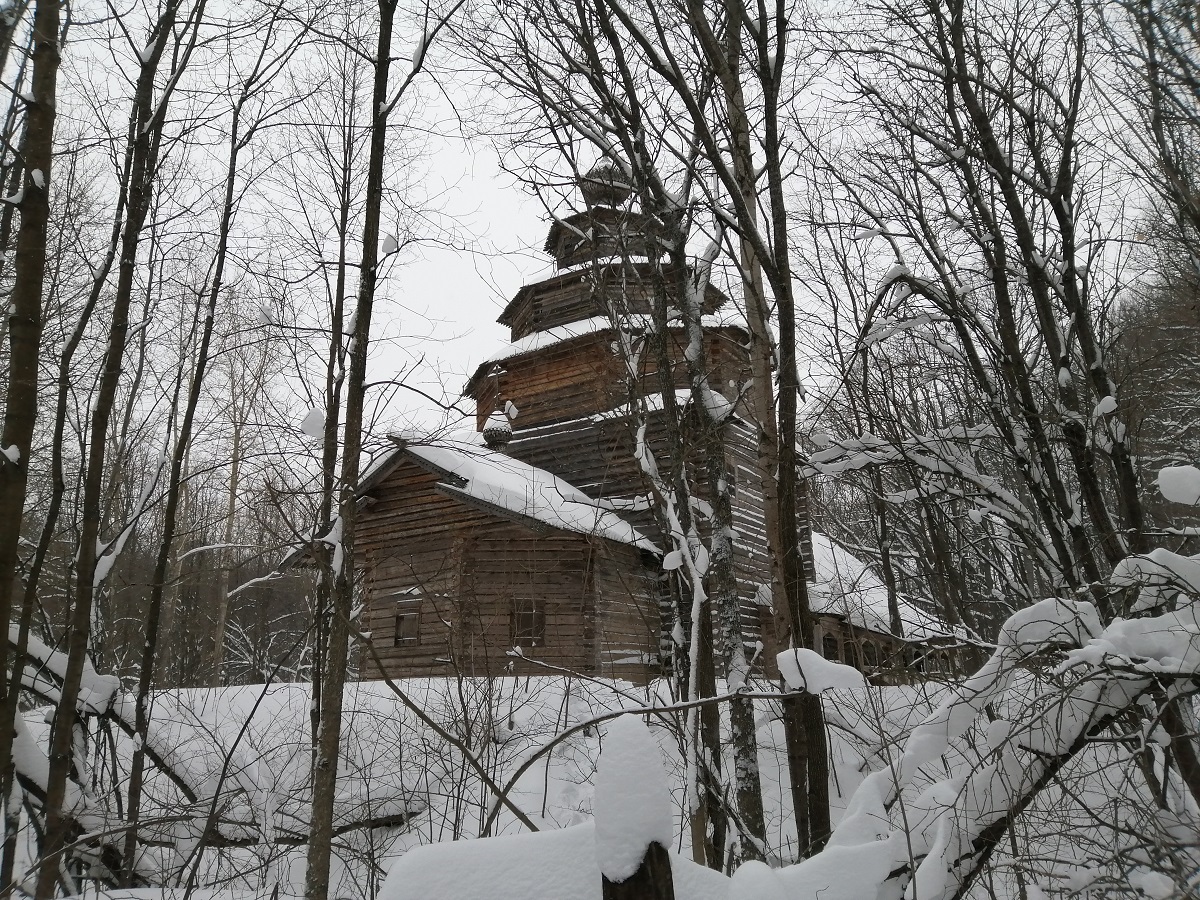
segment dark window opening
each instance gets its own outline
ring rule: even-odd
[[[879,654],[876,643],[868,641],[864,643],[863,652],[864,663],[867,668],[873,670],[879,668]]]
[[[856,642],[850,640],[845,643],[845,664],[856,669],[860,669],[858,646]]]
[[[822,639],[822,654],[826,659],[834,661],[840,661],[839,644],[837,637],[827,632]]]
[[[519,599],[514,602],[511,620],[513,647],[538,647],[545,645],[545,609],[543,600],[527,599]]]
[[[420,599],[408,599],[396,602],[395,613],[394,647],[416,644],[420,642]]]

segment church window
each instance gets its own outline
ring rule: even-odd
[[[834,661],[840,661],[839,647],[839,643],[836,635],[827,632],[822,639],[822,655],[827,659]]]

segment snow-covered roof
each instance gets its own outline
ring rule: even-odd
[[[823,534],[814,531],[812,538],[815,575],[815,584],[810,586],[810,604],[815,613],[841,616],[853,625],[884,633],[891,632],[887,590],[882,580],[869,566]],[[920,640],[949,635],[952,630],[947,625],[900,596],[898,602],[905,639]]]
[[[446,477],[439,487],[442,491],[495,510],[561,530],[601,537],[658,553],[656,545],[621,517],[558,476],[507,455],[466,440],[445,440],[429,444],[416,443],[393,435],[402,455]]]
[[[516,341],[502,346],[492,357],[493,362],[520,356],[575,338],[593,334],[612,328],[612,319],[606,315],[601,315],[540,331],[535,331]]]

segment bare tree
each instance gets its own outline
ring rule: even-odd
[[[38,400],[38,374],[41,352],[43,290],[46,268],[57,83],[60,54],[60,5],[58,0],[44,0],[35,5],[32,24],[32,66],[23,141],[19,147],[23,186],[11,201],[19,206],[21,218],[17,239],[8,328],[8,385],[5,396],[3,428],[0,432],[0,549],[0,619],[5,625],[12,620],[18,576],[18,556]],[[13,809],[12,774],[13,714],[16,692],[7,683],[8,644],[0,641],[0,679],[4,692],[4,723],[0,727],[0,771],[5,787],[6,822],[20,813]],[[10,37],[18,21],[17,10],[7,10]],[[2,44],[6,55],[10,44],[6,39]]]
[[[1200,26],[1188,4],[1168,0],[1121,0],[1100,9],[1105,21],[1104,33],[1117,72],[1125,76],[1111,82],[1115,108],[1131,127],[1122,131],[1121,139],[1128,149],[1128,158],[1146,184],[1164,203],[1181,245],[1191,257],[1193,266],[1200,270],[1200,198],[1195,137],[1200,126],[1200,61],[1195,54],[1200,43]]]
[[[91,417],[74,605],[71,616],[68,668],[52,731],[49,780],[46,803],[46,834],[37,891],[40,900],[51,897],[60,876],[61,858],[73,821],[64,804],[72,763],[76,702],[90,638],[94,593],[109,564],[99,569],[99,536],[108,432],[129,331],[129,312],[138,257],[138,245],[150,203],[170,96],[178,82],[173,76],[159,94],[155,89],[159,66],[170,44],[173,48],[172,76],[184,70],[198,39],[205,4],[203,0],[185,11],[181,2],[169,2],[150,26],[148,51],[143,54],[129,127],[129,171],[118,273],[103,371]],[[114,555],[121,547],[116,541],[109,549]]]
[[[919,532],[932,543],[940,539],[923,496],[931,489],[974,519],[951,526],[991,545],[988,555],[1011,585],[1021,569],[1038,571],[1007,599],[1019,601],[1045,586],[1061,595],[1089,593],[1104,623],[1131,612],[1132,597],[1104,584],[1110,571],[1150,549],[1142,492],[1107,353],[1105,328],[1124,284],[1121,255],[1108,252],[1122,232],[1105,201],[1103,133],[1097,111],[1105,96],[1094,90],[1089,8],[1079,3],[1045,3],[1035,9],[986,9],[953,2],[929,7],[884,6],[887,41],[877,40],[879,21],[864,22],[860,38],[831,46],[856,94],[848,110],[872,137],[844,155],[824,154],[825,204],[808,223],[818,236],[816,254],[846,254],[846,241],[878,249],[871,265],[820,282],[831,300],[848,290],[862,300],[853,317],[855,347],[843,356],[842,390],[862,386],[857,403],[890,412],[880,431],[833,436],[812,457],[813,468],[831,474],[890,467],[890,484],[912,489],[925,523]],[[944,417],[929,409],[904,409],[912,382],[897,378],[894,363],[905,357],[927,361],[932,352],[938,361],[928,374],[949,366],[950,387],[939,389]],[[1174,701],[1158,706],[1188,791],[1194,792],[1195,743]],[[965,888],[1009,824],[1008,818],[977,841]],[[1117,723],[1099,716],[1093,735]],[[960,598],[964,607],[976,602],[971,591]]]
[[[357,496],[364,432],[364,407],[366,391],[366,369],[382,239],[380,221],[383,204],[388,118],[421,70],[430,45],[463,1],[456,0],[440,10],[427,5],[417,19],[419,33],[411,67],[395,87],[389,80],[394,21],[397,10],[396,0],[380,0],[378,7],[378,41],[374,57],[365,199],[358,291],[347,354],[350,362],[345,390],[345,410],[337,514],[320,540],[330,547],[328,566],[333,578],[327,643],[324,649],[320,695],[320,720],[316,724],[316,755],[313,773],[312,824],[309,837],[305,893],[307,900],[326,900],[328,889],[334,798],[340,749],[343,698],[355,592],[354,531],[357,515]],[[396,248],[383,247],[385,255]],[[339,328],[333,338],[342,336]]]
[[[208,367],[217,310],[222,294],[231,231],[239,197],[238,180],[241,173],[241,154],[264,126],[289,105],[263,97],[306,35],[307,27],[290,27],[279,4],[266,6],[258,21],[261,43],[251,57],[250,68],[234,86],[228,129],[228,152],[212,273],[202,309],[197,295],[197,317],[201,322],[185,405],[174,435],[174,448],[167,480],[162,532],[150,588],[150,595],[136,701],[136,726],[140,741],[134,753],[129,779],[128,825],[125,837],[125,885],[134,884],[139,820],[149,713],[148,706],[159,646],[164,591],[167,587],[168,568],[173,554],[176,522],[182,493],[185,460],[189,452]],[[216,634],[216,642],[222,643],[222,633]]]

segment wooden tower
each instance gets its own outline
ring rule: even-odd
[[[648,487],[635,455],[635,433],[640,417],[648,417],[647,442],[659,460],[670,454],[662,424],[662,381],[652,360],[642,358],[632,367],[622,346],[645,328],[657,290],[671,290],[675,275],[663,262],[654,219],[640,212],[611,168],[597,168],[584,177],[581,186],[586,208],[552,224],[544,248],[554,257],[557,274],[521,288],[497,320],[511,331],[511,343],[503,354],[478,366],[463,392],[476,402],[477,427],[491,447],[561,477],[591,496],[610,501],[623,517],[664,546],[653,513],[645,504]],[[743,632],[752,654],[760,636],[771,650],[770,578],[754,432],[748,421],[735,415],[724,424],[727,474],[733,482],[737,565],[743,612]],[[731,400],[738,398],[750,376],[748,333],[725,309],[728,297],[710,284],[703,305],[710,383]],[[686,342],[681,325],[667,328],[668,352],[679,406],[688,407],[689,385],[683,354]],[[664,598],[662,631],[670,631],[674,616]],[[690,465],[697,496],[704,497],[704,478]],[[670,643],[665,632],[660,643],[665,657]]]
[[[357,548],[364,566],[368,621],[379,666],[393,678],[458,673],[470,675],[534,674],[565,670],[643,681],[660,674],[671,659],[678,587],[661,568],[667,545],[636,452],[639,436],[663,471],[674,454],[681,454],[694,498],[705,499],[708,478],[689,432],[703,422],[691,412],[683,327],[674,323],[657,332],[665,341],[666,374],[657,369],[658,353],[628,353],[646,337],[655,303],[670,310],[676,275],[664,261],[654,219],[638,210],[612,168],[589,172],[581,184],[586,209],[553,222],[545,246],[556,262],[556,274],[520,289],[498,319],[511,330],[509,347],[477,368],[463,392],[476,402],[475,439],[430,441],[401,438],[362,480]],[[733,402],[733,413],[721,422],[726,480],[733,486],[734,557],[746,650],[770,673],[779,644],[776,632],[754,416],[743,397],[750,374],[747,331],[728,311],[726,295],[708,285],[702,305],[710,388]],[[821,568],[815,607],[815,644],[826,656],[871,670],[900,651],[877,612],[883,587],[863,565],[822,537],[818,555],[810,538],[802,548],[810,577]],[[678,409],[681,441],[667,441],[667,408]],[[801,535],[811,536],[806,507],[800,509]]]

